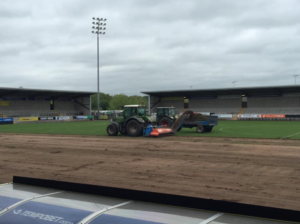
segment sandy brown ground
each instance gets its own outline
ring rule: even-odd
[[[224,200],[259,205],[300,210],[300,141],[286,140],[257,140],[193,137],[138,138],[122,137],[94,137],[72,136],[6,134],[0,134],[0,183],[11,182],[13,175],[33,177],[126,188],[183,195]]]

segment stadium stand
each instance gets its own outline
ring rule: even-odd
[[[142,92],[142,93],[147,94],[149,98],[148,102],[152,113],[155,112],[157,107],[170,106],[176,107],[178,111],[182,111],[188,109],[199,112],[214,114],[231,114],[235,115],[248,114],[276,114],[299,115],[300,118],[300,85],[296,85],[292,86],[283,86],[261,87],[232,88],[224,89],[206,89],[184,90],[164,91]]]
[[[96,93],[92,92],[68,91],[50,90],[26,89],[22,88],[0,88],[0,118],[4,118],[35,117],[44,117],[67,116],[85,115],[86,116],[91,115],[91,101],[90,96]]]

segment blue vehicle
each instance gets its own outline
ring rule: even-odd
[[[202,120],[195,120],[190,118],[185,120],[182,125],[183,128],[192,128],[196,127],[196,130],[198,133],[211,132],[214,126],[216,126],[218,123],[218,117],[216,116],[203,116],[204,119]]]
[[[200,114],[191,112],[191,116],[190,114],[189,118],[185,119],[182,124],[177,131],[180,131],[182,127],[183,128],[194,128],[195,126],[197,133],[211,132],[214,126],[218,125],[218,117],[216,116],[204,116]],[[175,113],[175,107],[158,107],[157,110],[156,117],[156,121],[158,125],[166,127],[171,127],[178,117]]]

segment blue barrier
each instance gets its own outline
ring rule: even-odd
[[[13,124],[13,118],[0,118],[0,125],[3,124]]]

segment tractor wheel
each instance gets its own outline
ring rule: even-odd
[[[172,119],[164,117],[164,118],[161,119],[159,123],[159,126],[171,127],[173,125],[174,121]]]
[[[200,125],[196,127],[196,131],[199,133],[204,133],[204,131],[205,131],[203,126],[201,125]]]
[[[110,136],[115,136],[119,133],[118,132],[116,125],[112,124],[110,124],[108,125],[106,131],[107,129],[107,134]]]
[[[212,131],[212,127],[205,127],[205,132],[211,132]]]
[[[126,126],[126,131],[129,136],[134,136],[134,137],[142,135],[142,130],[143,132],[142,126],[139,122],[135,120],[132,120],[128,122]]]

